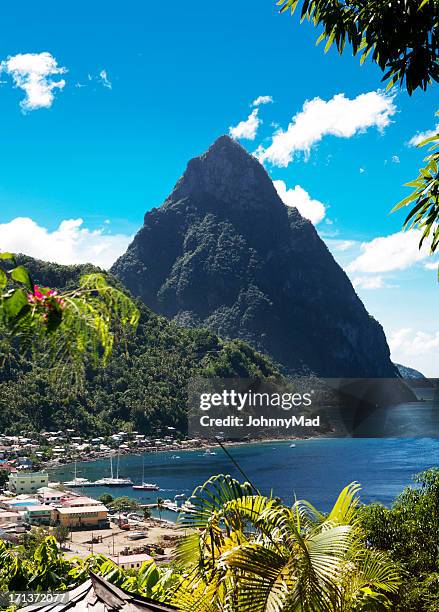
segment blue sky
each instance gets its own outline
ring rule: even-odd
[[[290,125],[303,124],[303,131],[292,135],[296,145],[286,166],[265,157],[264,164],[274,180],[284,182],[284,198],[324,212],[316,226],[336,258],[347,270],[369,311],[384,325],[395,358],[439,376],[438,288],[434,270],[426,269],[435,259],[418,259],[415,236],[400,236],[399,231],[403,215],[388,215],[390,208],[407,192],[402,184],[415,175],[423,153],[407,143],[418,132],[434,129],[438,87],[409,97],[405,92],[396,92],[391,100],[381,90],[381,72],[369,62],[361,68],[357,59],[314,46],[317,34],[312,26],[277,12],[274,0],[207,2],[200,1],[156,3],[128,0],[123,3],[78,1],[68,6],[56,2],[11,4],[3,10],[0,26],[0,123],[0,246],[63,262],[90,259],[106,265],[121,252],[142,222],[144,212],[162,202],[183,171],[188,159],[204,151],[215,138],[246,120],[256,109],[259,122],[253,139],[239,139],[250,152],[269,149],[278,129],[285,133]],[[303,104],[318,97],[322,100],[311,129],[321,122],[319,137],[310,135]],[[22,54],[44,54],[48,72],[39,83]],[[259,96],[272,96],[273,102],[254,107],[249,106]],[[359,96],[370,94],[365,108]],[[385,104],[374,112],[372,102]],[[344,99],[328,105],[340,93]]]

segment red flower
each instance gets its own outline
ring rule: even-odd
[[[56,306],[63,308],[65,307],[65,301],[61,297],[57,297],[57,291],[49,288],[43,288],[38,285],[34,285],[33,292],[29,292],[27,296],[28,302],[39,307],[40,309],[49,310],[53,309]],[[43,314],[43,318],[47,318],[47,313]]]

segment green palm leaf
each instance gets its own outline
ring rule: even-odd
[[[298,501],[290,508],[271,497],[253,494],[249,484],[240,485],[229,476],[221,475],[210,479],[195,491],[192,499],[196,509],[195,516],[188,515],[185,523],[200,530],[198,534],[189,535],[179,549],[178,560],[192,563],[190,571],[178,589],[178,600],[185,610],[222,610],[226,612],[334,612],[365,609],[367,605],[387,603],[386,593],[393,593],[398,589],[400,577],[397,570],[385,555],[367,549],[359,524],[359,484],[353,483],[344,488],[327,517],[305,501]]]

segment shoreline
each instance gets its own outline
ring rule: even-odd
[[[119,455],[128,457],[159,454],[177,452],[184,454],[189,453],[204,452],[212,449],[223,451],[220,444],[206,441],[201,441],[200,445],[194,448],[186,448],[160,449],[152,451],[139,452],[139,450],[131,452],[125,449]],[[320,439],[325,436],[313,436],[299,437],[278,438],[254,439],[243,441],[222,442],[226,448],[259,445],[263,446],[280,443],[293,444],[300,441]],[[50,485],[50,472],[59,469],[72,467],[77,463],[95,463],[118,455],[118,450],[112,448],[112,452],[106,452],[101,455],[103,456],[73,460],[62,464],[56,463],[52,466],[45,468],[49,473],[49,487]],[[159,523],[158,527],[175,529],[178,528],[181,512],[175,511],[165,507],[164,510],[170,514],[165,518],[160,518],[154,515],[152,517],[153,520]],[[81,489],[84,495],[88,495],[83,491],[88,491],[89,496],[93,498],[94,485]],[[76,488],[69,488],[67,485],[66,489],[74,494],[76,493]],[[155,508],[155,504],[151,504],[151,509]],[[65,484],[61,481],[60,486]]]
[[[291,440],[267,438],[263,441],[228,446],[231,456],[235,458],[247,474],[244,479],[253,481],[261,491],[275,490],[282,499],[294,500],[295,496],[309,500],[316,506],[326,511],[333,501],[334,490],[340,491],[350,482],[360,482],[362,486],[362,500],[366,503],[378,502],[389,506],[406,485],[411,485],[413,475],[434,465],[439,441],[433,438],[411,439],[356,439],[325,437],[321,443],[317,437],[306,443],[296,439],[296,448],[290,449]],[[140,504],[156,502],[157,495],[173,500],[175,494],[183,493],[189,497],[195,489],[216,473],[229,473],[242,482],[242,477],[237,474],[225,455],[216,450],[216,457],[202,457],[202,451],[181,453],[180,460],[172,461],[172,452],[144,459],[149,481],[159,483],[160,493],[142,493],[138,499]],[[142,457],[126,457],[121,472],[137,481],[142,475]],[[99,464],[89,463],[82,465],[82,475],[93,481],[100,478],[105,465],[105,460]],[[118,496],[138,497],[130,486],[122,490],[84,489],[85,494],[95,498],[105,492]],[[70,479],[72,466],[51,472],[50,479],[57,482]],[[163,517],[175,522],[177,515],[166,512]],[[296,467],[306,463],[306,472],[296,471]],[[326,475],[321,483],[323,465]]]
[[[79,456],[64,462],[54,459],[45,462],[41,469],[48,471],[58,469],[79,463],[92,463],[118,456],[141,456],[150,454],[155,455],[170,452],[179,452],[183,453],[209,450],[216,449],[222,449],[218,443],[203,441],[199,446],[187,448],[176,447],[153,450],[144,450],[143,452],[139,449],[130,451],[117,449],[112,449],[111,452],[104,451],[95,456]],[[226,448],[252,445],[257,444],[265,444],[285,442],[294,443],[298,441],[321,439],[330,437],[326,435],[313,435],[315,436],[257,439],[250,439],[246,441],[227,441],[222,443]]]

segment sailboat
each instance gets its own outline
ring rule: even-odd
[[[118,451],[117,466],[116,473],[116,477],[114,477],[113,470],[113,465],[112,456],[110,456],[110,465],[111,477],[105,477],[94,482],[96,485],[111,486],[129,486],[133,484],[131,479],[127,478],[119,477],[119,464],[120,454]]]
[[[75,459],[74,468],[74,476],[73,480],[64,482],[63,485],[69,487],[78,487],[93,486],[94,484],[93,482],[85,478],[78,477],[77,474],[77,463]]]
[[[149,491],[160,490],[160,487],[155,483],[146,483],[144,479],[144,459],[143,457],[142,466],[142,484],[138,485],[134,485],[131,487],[135,490],[144,490]]]

